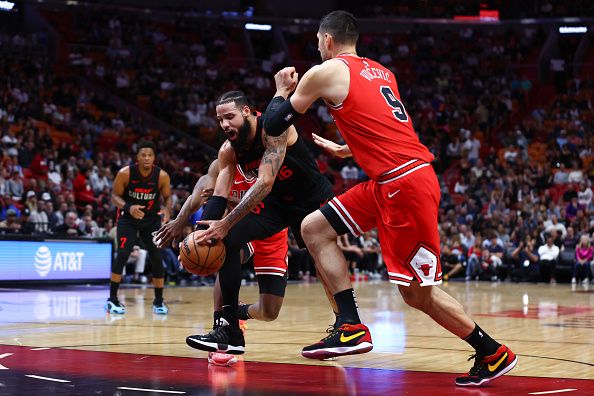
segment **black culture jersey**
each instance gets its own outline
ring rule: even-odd
[[[128,185],[125,189],[123,198],[125,202],[134,205],[140,205],[145,207],[142,209],[146,216],[157,215],[160,209],[160,196],[159,183],[160,167],[153,165],[152,171],[149,176],[143,177],[140,173],[138,164],[134,164],[129,166],[130,176]],[[122,213],[122,214],[128,217],[133,217],[128,213]]]
[[[299,134],[296,142],[287,148],[285,157],[274,182],[270,196],[280,200],[285,203],[299,206],[300,203],[306,202],[315,197],[322,191],[326,191],[330,185],[328,179],[322,175],[311,153]],[[253,141],[246,151],[235,150],[238,163],[246,178],[257,177],[260,163],[265,150],[262,137],[263,119],[260,115],[257,119],[257,130]]]

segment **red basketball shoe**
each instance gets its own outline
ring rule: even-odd
[[[301,356],[312,359],[327,359],[340,356],[366,353],[372,350],[373,346],[369,329],[364,324],[342,324],[340,327],[336,328],[326,337],[317,343],[303,348]]]
[[[502,344],[494,354],[487,356],[472,355],[468,360],[475,359],[475,363],[468,373],[455,379],[456,385],[461,386],[480,386],[489,382],[505,374],[510,371],[516,366],[518,359],[512,351]]]
[[[220,366],[229,366],[235,364],[238,360],[237,356],[231,354],[215,352],[209,352],[208,357],[208,362],[215,365]]]

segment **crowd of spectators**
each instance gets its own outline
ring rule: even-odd
[[[385,64],[397,74],[400,92],[421,139],[435,155],[442,186],[440,221],[444,278],[546,281],[591,279],[593,225],[592,182],[594,176],[592,95],[594,86],[590,80],[569,83],[567,93],[558,95],[542,108],[530,108],[532,81],[514,69],[544,44],[545,32],[530,28],[509,33],[463,28],[439,35],[424,27],[415,27],[403,34],[362,35],[360,52]],[[261,109],[272,93],[272,71],[285,61],[286,54],[270,49],[255,61],[233,59],[233,55],[245,55],[241,49],[230,50],[233,31],[214,21],[202,24],[150,22],[121,14],[78,15],[74,20],[94,22],[74,25],[69,60],[61,71],[50,63],[37,35],[0,35],[0,69],[5,77],[0,82],[0,127],[2,152],[0,182],[0,232],[88,237],[113,236],[115,211],[109,197],[114,174],[131,161],[135,141],[149,136],[158,142],[158,163],[172,175],[174,208],[179,209],[208,161],[189,141],[146,129],[142,116],[114,106],[110,100],[73,75],[81,73],[108,86],[112,92],[164,120],[184,127],[191,133],[219,129],[212,114],[217,95],[228,89],[244,89]],[[377,236],[372,231],[360,238],[344,237],[339,241],[352,272],[376,277],[383,272]],[[354,161],[330,158],[312,146],[322,172],[334,183],[337,194],[367,178]],[[315,125],[325,137],[342,142],[324,105],[315,105]],[[298,263],[297,278],[313,274],[312,261],[292,246],[290,260]],[[309,46],[295,60],[305,64],[317,61],[318,54]],[[521,122],[509,128],[510,115],[520,115]],[[168,265],[170,276],[177,276],[174,259]],[[286,32],[288,42],[296,40],[296,35]]]
[[[106,99],[67,75],[56,72],[47,59],[45,51],[39,47],[37,35],[9,35],[5,33],[0,35],[0,69],[3,75],[0,85],[0,220],[6,220],[7,227],[1,227],[3,232],[9,230],[27,234],[51,234],[95,237],[106,234],[106,223],[116,215],[110,200],[112,181],[118,170],[132,161],[135,142],[142,138],[150,138],[155,133],[144,127],[142,118],[118,110]],[[186,197],[198,174],[209,160],[191,141],[163,135],[158,141],[160,164],[171,172],[175,204],[179,206]]]
[[[510,136],[502,141],[502,148],[488,147],[481,158],[473,158],[470,151],[463,150],[459,160],[459,177],[453,188],[443,184],[440,220],[442,239],[447,262],[452,264],[448,278],[459,274],[469,280],[478,277],[496,280],[508,277],[515,280],[545,281],[554,283],[558,280],[570,280],[574,283],[592,280],[592,254],[591,247],[594,236],[594,213],[592,186],[594,179],[593,126],[594,116],[591,103],[594,85],[586,80],[578,90],[570,88],[567,94],[558,95],[547,108],[539,109],[526,117]]]
[[[207,129],[213,130],[218,127],[212,115],[215,100],[220,93],[232,89],[242,89],[252,98],[267,98],[272,94],[273,84],[270,77],[277,64],[283,64],[285,57],[284,52],[270,52],[270,41],[260,39],[261,32],[254,32],[249,35],[252,50],[257,60],[246,62],[249,56],[242,43],[248,35],[244,30],[214,21],[198,21],[180,16],[174,23],[139,18],[137,14],[111,12],[99,13],[95,11],[81,10],[76,14],[70,62],[88,78],[106,84],[118,94],[164,120],[194,133]],[[256,104],[257,109],[266,104],[264,100]],[[85,21],[94,20],[90,24]],[[89,18],[89,11],[93,17]]]

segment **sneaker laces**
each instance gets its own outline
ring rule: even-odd
[[[326,337],[321,340],[321,341],[325,341],[331,338],[337,334],[339,333],[339,331],[342,327],[343,326],[347,324],[343,324],[337,328],[333,326],[332,326],[333,328]],[[329,329],[327,329],[327,333]]]
[[[328,340],[334,336],[338,333],[337,329],[333,328],[330,332],[328,328],[327,331],[327,332],[330,333],[319,342],[324,342]]]
[[[471,376],[477,376],[483,364],[483,357],[475,353],[475,354],[471,355],[467,360],[468,361],[475,359],[475,361],[472,368],[469,370],[468,374]]]
[[[334,323],[329,325],[330,326],[326,329],[326,333],[331,333],[335,330],[340,327],[340,323],[341,319],[339,318],[342,316],[338,315],[337,315]]]

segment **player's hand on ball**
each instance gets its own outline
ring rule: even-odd
[[[177,219],[164,224],[155,234],[154,239],[153,239],[157,247],[163,248],[169,245],[169,244],[182,236],[183,230],[185,225],[184,222],[177,221]]]
[[[196,243],[201,244],[212,244],[212,241],[219,241],[223,239],[227,234],[229,230],[228,226],[223,221],[219,220],[203,220],[195,222],[197,225],[208,226],[207,230],[198,230],[196,233]]]

